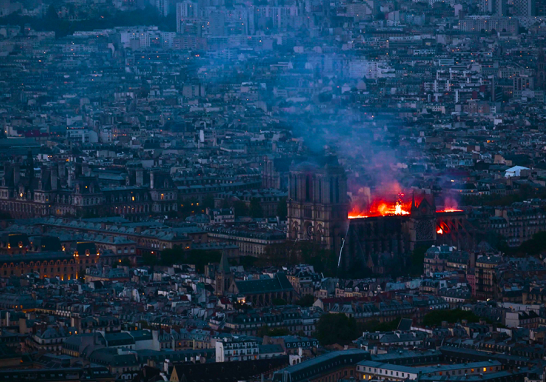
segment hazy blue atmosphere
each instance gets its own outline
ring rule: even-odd
[[[0,0],[0,381],[78,382],[276,382],[439,381],[538,382],[546,380],[546,50],[546,0],[254,0]]]

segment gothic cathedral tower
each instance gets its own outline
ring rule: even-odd
[[[337,157],[333,156],[327,156],[316,160],[303,162],[290,168],[288,199],[288,239],[295,241],[312,241],[327,249],[339,251],[348,226],[348,213],[347,178],[344,168],[339,164]]]

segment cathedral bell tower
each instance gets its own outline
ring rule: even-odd
[[[326,249],[339,251],[347,229],[348,219],[347,176],[344,169],[339,163],[336,156],[326,156],[311,161],[307,161],[291,167],[289,179],[288,204],[288,239],[295,241],[309,241],[317,243]]]

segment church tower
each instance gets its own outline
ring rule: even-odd
[[[348,218],[347,178],[344,168],[340,165],[336,156],[328,156],[304,162],[290,168],[288,199],[288,239],[295,241],[312,241],[327,249],[339,251],[347,229]]]
[[[226,253],[223,250],[219,268],[216,273],[215,278],[215,285],[216,283],[215,294],[218,296],[223,296],[229,289],[231,285],[233,278]]]

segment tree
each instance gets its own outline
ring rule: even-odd
[[[307,294],[303,296],[296,302],[296,306],[297,305],[304,307],[309,307],[313,305],[315,301],[315,300],[314,296],[310,294]]]
[[[227,197],[223,199],[221,208],[224,209],[226,209],[230,207],[229,199]]]
[[[453,310],[435,310],[428,313],[424,316],[423,321],[423,325],[431,327],[437,326],[441,325],[443,321],[450,323],[454,323],[458,322],[462,320],[466,320],[471,323],[479,321],[479,317],[471,311],[464,311],[461,309],[455,309]]]
[[[163,265],[167,265],[169,266],[175,264],[180,264],[184,262],[184,252],[182,248],[177,246],[171,249],[167,249],[162,251],[160,258],[160,264]]]
[[[517,250],[517,253],[521,255],[537,255],[545,251],[546,251],[546,232],[539,232],[534,234],[532,238],[522,243]]]
[[[259,337],[263,337],[267,335],[269,335],[270,329],[268,325],[263,325],[257,332],[257,336]]]
[[[251,198],[249,209],[249,213],[252,218],[262,218],[264,215],[262,207],[258,198]]]
[[[284,328],[275,328],[270,330],[269,335],[270,337],[285,336],[290,334],[290,332],[288,329]]]
[[[276,306],[280,306],[287,305],[287,303],[284,299],[280,298],[273,298],[272,300],[272,304]]]
[[[507,253],[511,251],[511,250],[508,246],[506,239],[503,235],[495,231],[491,230],[490,230],[485,233],[485,235],[484,240],[493,248],[499,250],[504,253]]]
[[[423,267],[425,254],[428,248],[427,246],[420,246],[415,248],[411,255],[411,264],[409,270],[410,275],[415,276],[422,276],[424,269]]]
[[[157,265],[158,261],[157,257],[151,254],[147,253],[146,253],[142,255],[142,261],[144,265],[151,266]]]
[[[271,329],[268,325],[264,325],[258,330],[257,335],[259,337],[270,336],[268,337],[285,336],[290,334],[290,333],[288,329],[284,328],[277,328]]]
[[[130,262],[129,258],[123,258],[119,264],[121,265],[119,266],[131,266],[131,260]]]
[[[377,331],[384,332],[388,332],[393,331],[397,329],[401,319],[401,317],[397,317],[397,318],[391,321],[384,322],[382,323],[377,320],[368,321],[358,325],[359,329],[359,332],[373,332]]]
[[[48,7],[45,18],[48,21],[54,22],[58,20],[59,18],[56,10],[54,6],[52,4]]]
[[[299,261],[313,266],[316,272],[320,273],[324,273],[325,276],[331,277],[336,276],[337,270],[337,262],[338,258],[336,253],[334,251],[323,249],[318,243],[300,241],[297,248],[299,249],[301,257]]]
[[[287,243],[280,244],[275,244],[266,246],[263,257],[259,260],[262,265],[267,265],[280,266],[290,264],[292,263],[289,260],[289,250]]]
[[[359,337],[361,333],[358,330],[357,323],[353,317],[348,317],[344,314],[323,314],[320,318],[317,324],[317,330],[315,334],[316,337],[323,346],[334,344],[342,344],[340,345],[348,344]]]
[[[214,195],[212,194],[207,194],[203,199],[202,206],[203,204],[203,208],[214,208],[215,206]]]
[[[175,264],[190,264],[195,265],[197,272],[203,273],[205,265],[212,263],[218,263],[221,259],[221,253],[217,251],[197,250],[186,250],[178,245],[173,248],[163,250],[161,254],[161,259],[158,264],[165,266],[171,266]]]
[[[285,197],[281,199],[277,205],[277,209],[276,213],[278,217],[282,220],[286,219],[287,215],[287,198]]]
[[[248,209],[246,205],[243,201],[235,201],[233,204],[234,212],[235,216],[248,216]]]

